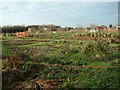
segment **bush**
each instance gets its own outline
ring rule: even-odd
[[[22,71],[24,72],[26,72],[30,71],[30,70],[32,66],[32,62],[30,61],[25,62],[22,66]]]
[[[40,75],[38,74],[44,70],[44,66],[40,64],[36,64],[30,61],[28,61],[23,64],[22,65],[21,69],[25,75],[25,78],[28,79],[33,79],[37,77],[38,76]]]
[[[73,48],[71,50],[70,48],[70,53],[78,53],[79,51],[77,49]]]
[[[75,90],[75,84],[74,86],[73,82],[70,81],[69,76],[66,81],[60,86],[59,87],[60,89],[69,90]]]
[[[86,45],[83,53],[86,57],[87,60],[93,60],[91,61],[97,60],[102,60],[103,61],[112,60],[110,59],[112,54],[112,50],[111,47],[110,47],[108,42],[104,40],[101,40],[95,43],[90,43]]]
[[[21,51],[22,52],[17,52],[17,56],[23,61],[31,61],[32,60],[29,54],[25,53]]]
[[[11,87],[8,85],[11,85],[11,83],[20,82],[18,81],[23,81],[24,79],[24,75],[20,70],[16,69],[17,70],[13,69],[7,69],[4,71],[2,71],[2,84],[4,88],[7,87]]]
[[[52,64],[60,64],[64,63],[63,58],[63,57],[57,55],[53,55],[49,57],[49,61],[48,62]]]
[[[49,61],[49,57],[48,57],[45,55],[38,55],[33,57],[32,56],[33,61],[39,63],[45,62]]]

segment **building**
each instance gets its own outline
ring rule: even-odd
[[[115,29],[120,31],[120,25],[117,25],[116,27],[117,28]]]
[[[96,26],[96,28],[94,28],[98,31],[106,31],[107,30],[107,26],[103,25],[99,26]]]
[[[28,31],[28,32],[36,34],[40,33],[44,32],[42,33],[47,32],[53,32],[54,30],[54,32],[58,30],[60,30],[61,27],[60,26],[52,25],[31,25],[33,26],[29,26],[27,27]]]

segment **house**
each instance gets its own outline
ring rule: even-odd
[[[107,26],[103,25],[99,26],[96,26],[96,28],[94,28],[98,31],[106,31],[107,30]]]
[[[120,25],[117,25],[116,27],[117,28],[115,29],[120,31]]]
[[[35,33],[35,34],[43,32],[44,29],[37,25],[30,25],[32,26],[28,26],[26,27],[29,33]]]
[[[88,31],[90,32],[96,32],[96,30],[94,29],[92,30]]]
[[[97,30],[95,28],[87,27],[87,31],[86,29],[85,31],[93,32],[96,32]]]
[[[82,32],[86,31],[85,30],[85,28],[81,27],[75,27],[74,30]]]
[[[51,32],[60,30],[61,27],[56,25],[34,25],[26,27],[28,28],[28,32],[36,34],[40,33],[44,32],[42,33],[47,32]]]
[[[108,28],[107,31],[108,32],[118,32],[120,29],[120,25],[116,25],[118,26],[113,26],[112,28]]]

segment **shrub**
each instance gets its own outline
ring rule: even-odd
[[[74,86],[73,82],[70,81],[69,76],[66,81],[65,80],[61,86],[59,86],[60,89],[69,90],[75,90],[75,84]]]
[[[110,46],[109,47],[109,43],[105,40],[101,40],[95,43],[90,43],[86,45],[83,53],[86,57],[87,60],[93,60],[91,61],[98,60],[102,60],[102,61],[106,60],[110,60],[112,54],[112,50]]]
[[[40,75],[38,74],[44,70],[44,66],[40,64],[36,64],[30,61],[28,61],[23,64],[22,65],[21,69],[25,75],[25,78],[28,79],[33,79],[37,77],[38,76]]]
[[[32,56],[33,61],[39,63],[45,62],[49,61],[49,57],[48,57],[45,55],[38,55],[33,57]]]
[[[70,48],[70,53],[78,53],[79,51],[77,49],[73,48],[71,50]]]
[[[22,66],[22,71],[25,72],[30,71],[32,64],[32,62],[30,61],[25,62]]]
[[[101,52],[102,57],[105,57],[105,60],[109,60],[107,58],[111,59],[110,58],[111,56],[113,51],[112,51],[111,47],[110,47],[108,42],[105,40],[101,40],[97,42],[97,49],[99,52],[100,54]]]
[[[20,82],[18,81],[23,81],[24,79],[24,75],[20,70],[16,69],[7,69],[4,71],[2,71],[2,82],[3,88],[8,87],[10,87],[11,83]]]
[[[31,59],[30,55],[21,51],[22,52],[17,52],[17,56],[23,61],[31,61]]]

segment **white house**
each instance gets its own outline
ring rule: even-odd
[[[117,25],[116,28],[116,30],[120,30],[120,25]]]

